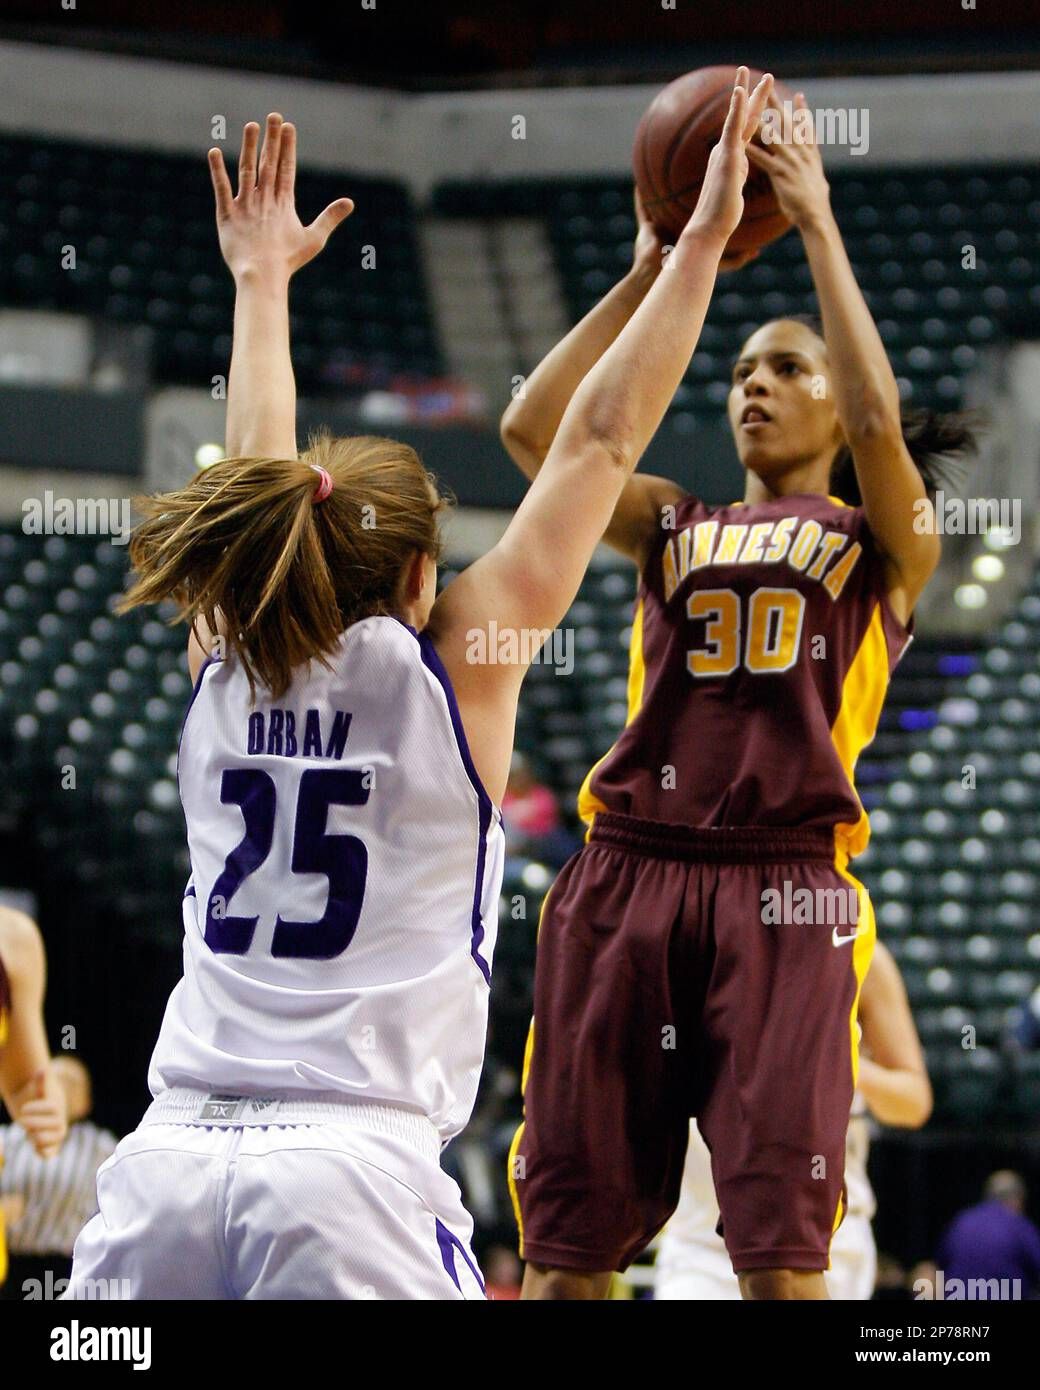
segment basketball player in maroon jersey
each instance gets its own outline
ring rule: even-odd
[[[818,148],[810,142],[748,149],[751,161],[769,172],[782,210],[802,235],[822,313],[822,335],[798,321],[769,321],[748,338],[734,367],[728,414],[746,477],[744,501],[712,510],[669,480],[636,475],[627,484],[604,538],[639,566],[626,728],[585,780],[579,805],[590,832],[547,896],[539,932],[533,1021],[524,1068],[525,1119],[510,1153],[510,1176],[526,1265],[525,1298],[595,1298],[660,1229],[676,1205],[691,1114],[709,1146],[726,1243],[744,1298],[824,1299],[830,1239],[842,1216],[844,1138],[857,1075],[857,1002],[876,934],[869,897],[845,866],[864,848],[870,829],[852,781],[857,756],[874,734],[891,672],[910,638],[911,613],[940,556],[928,487],[934,452],[966,448],[972,437],[959,421],[932,417],[905,435],[897,384],[842,245]],[[637,307],[661,266],[661,248],[641,211],[634,270],[547,356],[502,419],[502,440],[529,477],[535,476],[570,396]]]

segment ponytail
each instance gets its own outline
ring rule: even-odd
[[[970,460],[964,456],[975,451],[979,419],[974,411],[940,413],[930,409],[904,410],[901,414],[903,438],[909,453],[922,478],[929,497],[933,499],[940,490],[956,495],[963,493],[970,469]],[[852,506],[862,505],[862,499],[851,451],[843,445],[832,464],[830,492]]]
[[[365,617],[396,612],[404,567],[417,551],[439,559],[438,514],[446,505],[413,449],[396,441],[370,436],[334,438],[322,432],[299,459],[228,458],[199,473],[184,489],[136,500],[146,519],[135,530],[129,550],[135,581],[116,607],[119,612],[171,598],[178,607],[172,622],[203,620],[213,633],[222,617],[228,646],[242,662],[253,699],[259,683],[276,699],[285,694],[296,668],[316,658],[326,665],[345,628]],[[314,467],[324,469],[333,483],[331,492],[316,501],[320,475]]]

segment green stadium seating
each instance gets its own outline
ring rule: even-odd
[[[836,170],[830,175],[833,203],[857,277],[888,346],[904,398],[913,405],[951,408],[961,404],[964,378],[988,343],[1036,332],[1040,317],[1040,174],[1035,165],[1006,165],[982,179],[971,166],[950,167],[941,179],[909,180],[881,169],[863,173]],[[545,219],[572,321],[579,320],[628,268],[635,229],[630,188],[624,178],[512,180],[483,185],[444,183],[434,191],[433,208],[444,215],[463,217],[540,216]],[[758,261],[721,281],[685,383],[672,402],[673,413],[716,412],[725,402],[731,364],[743,337],[765,318],[817,311],[808,267],[796,233],[763,249]],[[964,245],[976,247],[977,265],[970,277],[961,269]]]
[[[197,385],[228,369],[233,288],[218,251],[206,160],[159,152],[4,134],[0,145],[0,304],[83,313],[130,325],[147,325],[154,334],[152,369],[158,381]],[[293,292],[294,362],[300,384],[313,393],[342,384],[342,361],[360,360],[385,373],[441,374],[443,365],[426,299],[412,203],[404,186],[390,180],[301,169],[296,180],[301,213],[310,217],[346,190],[355,200],[356,212]],[[78,249],[74,271],[57,271],[59,249],[71,239]],[[361,246],[376,246],[376,268],[362,269]]]

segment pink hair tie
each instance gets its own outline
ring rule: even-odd
[[[318,465],[310,465],[319,475],[319,481],[312,498],[315,503],[323,502],[330,496],[333,490],[333,479],[326,469]]]

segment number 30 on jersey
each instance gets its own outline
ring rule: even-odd
[[[740,595],[730,589],[696,590],[689,596],[686,609],[687,617],[704,623],[704,645],[687,652],[687,669],[694,678],[726,677],[742,666],[752,674],[778,673],[790,669],[797,661],[803,626],[805,598],[798,590],[759,587],[747,599],[745,612]]]

